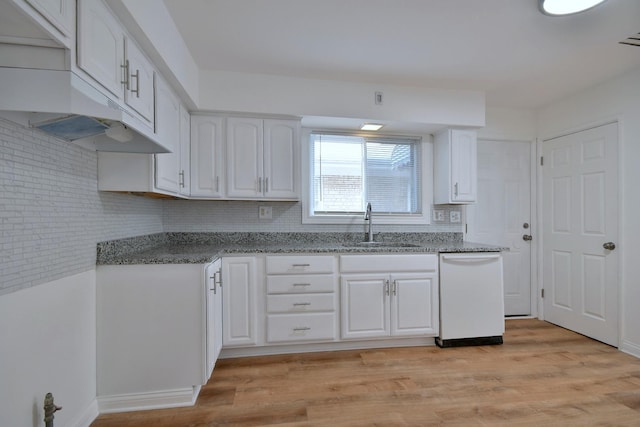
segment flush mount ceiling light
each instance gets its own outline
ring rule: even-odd
[[[361,126],[360,130],[369,131],[377,131],[383,127],[383,125],[382,124],[366,123]]]
[[[539,8],[542,13],[552,16],[560,16],[569,15],[585,11],[594,7],[604,2],[606,0],[539,0]]]

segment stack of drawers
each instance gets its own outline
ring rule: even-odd
[[[272,343],[307,341],[323,341],[336,339],[336,280],[335,257],[331,256],[293,255],[295,256],[266,256],[267,294],[266,298],[267,320],[267,342]]]

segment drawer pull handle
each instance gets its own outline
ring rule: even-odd
[[[311,286],[311,283],[294,283],[293,286]]]
[[[292,331],[297,332],[302,332],[307,331],[311,329],[310,327],[296,327],[292,329],[294,330]]]
[[[305,267],[309,267],[311,265],[308,263],[304,263],[300,264],[292,264],[292,267],[295,268]]]
[[[312,304],[309,302],[304,302],[300,303],[293,303],[293,306],[309,306]]]

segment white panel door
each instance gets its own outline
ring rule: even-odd
[[[437,279],[435,274],[431,275],[401,274],[393,274],[391,278],[391,305],[390,309],[391,321],[391,336],[398,336],[408,335],[412,336],[421,335],[433,335],[438,333],[438,306]]]
[[[341,317],[342,339],[378,337],[390,336],[389,317],[390,310],[389,301],[390,284],[387,275],[343,275],[341,279]]]
[[[617,244],[618,234],[618,156],[617,152],[618,136],[617,124],[613,123],[543,142],[543,256],[544,316],[546,320],[614,346],[618,346],[618,250],[607,249],[609,243]]]
[[[78,5],[78,65],[114,95],[118,99],[122,98],[124,77],[123,73],[124,57],[124,33],[118,22],[101,0],[79,0]]]
[[[264,120],[264,196],[267,198],[297,198],[297,181],[296,176],[298,152],[298,122],[294,121],[280,120]]]
[[[191,119],[191,160],[190,164],[191,172],[191,196],[200,197],[210,197],[214,198],[221,197],[224,184],[222,168],[223,168],[222,152],[223,146],[223,118],[212,116],[193,116]]]
[[[451,176],[453,188],[452,202],[472,202],[476,200],[477,163],[476,164],[477,149],[476,132],[455,129],[451,131]]]
[[[222,259],[222,279],[224,288],[223,295],[223,346],[240,346],[255,345],[257,341],[257,327],[256,323],[257,309],[256,300],[257,296],[256,269],[256,257],[232,257]]]
[[[231,197],[250,198],[262,197],[263,179],[263,123],[262,119],[240,118],[228,118],[227,123],[227,178],[228,190],[227,195]]]
[[[173,152],[169,153],[155,154],[155,182],[156,188],[173,193],[178,193],[181,187],[180,173],[180,102],[167,84],[157,75],[156,80],[156,132],[161,142]]]
[[[531,315],[531,242],[523,240],[523,235],[531,235],[530,156],[531,144],[526,142],[494,141],[480,140],[478,144],[478,195],[476,204],[467,206],[467,240],[509,247],[509,251],[503,252],[504,273],[504,294],[505,316]]]

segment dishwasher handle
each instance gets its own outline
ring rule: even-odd
[[[469,262],[481,262],[494,259],[498,259],[502,256],[499,253],[494,255],[441,255],[441,258],[446,261]]]

